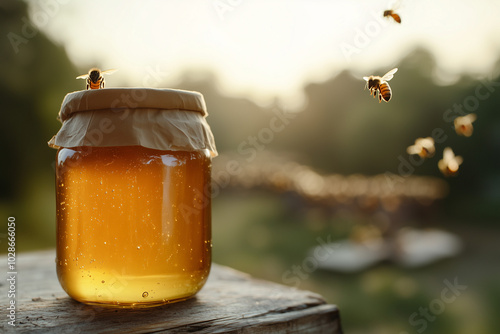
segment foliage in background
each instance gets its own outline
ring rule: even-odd
[[[391,82],[393,97],[390,103],[379,103],[364,89],[364,81],[345,71],[325,82],[308,84],[305,88],[308,104],[270,143],[265,145],[266,150],[291,152],[301,161],[322,172],[347,174],[360,173],[371,175],[388,171],[397,174],[401,158],[407,160],[406,147],[412,144],[415,138],[429,136],[434,128],[443,128],[447,137],[446,142],[437,147],[438,153],[434,158],[415,168],[415,175],[438,175],[437,162],[444,146],[450,146],[465,159],[458,178],[450,179],[451,192],[446,204],[449,217],[493,221],[497,221],[499,217],[497,208],[500,203],[500,159],[496,153],[500,150],[500,114],[496,111],[500,101],[497,85],[489,98],[480,102],[473,136],[469,138],[459,137],[453,132],[452,123],[443,120],[446,111],[470,96],[474,96],[476,87],[482,83],[466,76],[452,86],[436,86],[431,77],[436,65],[429,53],[422,49],[417,49],[398,64],[399,71]],[[48,148],[46,143],[61,125],[55,118],[65,93],[83,88],[80,82],[74,79],[78,72],[68,59],[63,48],[54,44],[40,32],[19,46],[19,52],[15,52],[9,40],[5,38],[0,41],[0,71],[4,79],[0,81],[0,95],[4,120],[1,124],[0,136],[5,161],[0,168],[0,211],[6,215],[18,214],[24,223],[20,229],[44,235],[47,241],[39,244],[47,246],[53,243],[54,210],[53,189],[53,162],[55,151]],[[179,83],[176,88],[196,90],[204,93],[210,113],[209,120],[220,152],[237,151],[240,144],[266,127],[273,116],[273,106],[262,107],[246,99],[226,96],[217,89],[217,78],[211,73],[186,73],[185,80]],[[25,2],[7,1],[0,4],[0,25],[3,31],[21,34],[27,16]],[[387,69],[380,69],[376,74],[384,73]],[[500,82],[498,76],[492,81]]]
[[[412,174],[442,177],[436,164],[441,158],[444,147],[451,146],[456,154],[463,156],[464,160],[458,177],[445,179],[450,183],[450,195],[445,203],[448,217],[497,222],[500,217],[497,207],[500,203],[500,158],[497,154],[500,150],[500,115],[497,111],[500,100],[500,76],[485,79],[496,85],[489,98],[479,101],[479,107],[474,112],[478,115],[474,133],[470,138],[460,137],[454,132],[452,120],[456,114],[447,112],[456,105],[463,104],[465,99],[476,94],[476,89],[483,82],[467,77],[461,78],[456,84],[449,86],[439,86],[432,81],[432,73],[436,65],[429,53],[422,49],[417,49],[400,62],[398,73],[391,82],[393,97],[390,103],[381,103],[370,97],[362,79],[353,77],[349,72],[343,72],[326,82],[310,84],[305,87],[308,104],[284,130],[274,135],[274,140],[265,146],[265,150],[290,152],[302,162],[325,173],[353,174],[358,173],[371,175],[389,172],[399,175],[400,169],[407,173],[407,167],[400,167],[402,158],[409,165],[406,149],[416,138],[431,136],[433,129],[442,129],[446,140],[436,146],[436,156],[415,167]],[[262,108],[246,99],[225,97],[217,89],[213,75],[197,80],[187,80],[179,84],[179,88],[197,90],[203,93],[209,107],[209,120],[220,152],[237,152],[240,144],[249,141],[248,137],[256,137],[261,129],[269,126],[273,107]],[[487,92],[487,88],[481,88],[482,93]]]
[[[0,2],[0,30],[3,36],[0,40],[0,72],[2,76],[0,83],[0,97],[3,119],[0,123],[0,139],[2,147],[2,163],[0,167],[0,212],[4,218],[14,214],[18,223],[18,233],[26,233],[27,236],[18,248],[46,247],[54,243],[54,171],[52,165],[55,151],[47,148],[47,142],[60,126],[56,118],[60,105],[65,94],[80,87],[75,81],[76,70],[69,60],[62,46],[56,45],[28,23],[26,2],[9,0]],[[15,34],[17,52],[8,36],[10,33]],[[7,228],[3,223],[0,233]]]

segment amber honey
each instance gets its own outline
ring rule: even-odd
[[[166,151],[150,149],[139,146],[99,147],[82,146],[74,148],[62,148],[58,150],[56,173],[57,227],[57,274],[63,289],[73,298],[84,303],[110,305],[120,307],[147,307],[187,299],[201,289],[209,273],[211,261],[211,239],[210,182],[211,158],[208,150],[192,151]]]

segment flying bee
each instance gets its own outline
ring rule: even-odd
[[[453,151],[450,147],[446,147],[443,152],[443,159],[441,159],[438,163],[438,167],[444,176],[454,176],[458,174],[458,170],[464,159],[460,156],[455,156],[454,152]]]
[[[417,154],[422,158],[429,158],[433,156],[435,152],[434,139],[431,137],[428,137],[424,138],[419,138],[415,140],[415,144],[407,148],[407,153],[410,154]]]
[[[457,134],[462,135],[466,137],[470,137],[472,135],[473,131],[473,127],[472,123],[476,120],[477,116],[473,113],[472,113],[465,116],[455,118],[454,123],[455,130]]]
[[[394,68],[388,72],[382,77],[376,76],[362,77],[366,82],[365,88],[368,88],[370,91],[370,95],[373,95],[375,98],[378,92],[379,104],[383,99],[386,103],[391,99],[392,93],[391,89],[387,81],[391,80],[396,72],[397,72],[398,68]]]
[[[81,75],[75,78],[78,79],[86,79],[86,89],[97,89],[104,88],[105,81],[103,77],[101,76],[104,74],[110,74],[116,71],[116,69],[114,69],[103,71],[97,68],[91,68],[87,74]]]
[[[397,23],[401,24],[401,18],[399,14],[395,13],[396,12],[392,9],[388,10],[385,10],[383,14],[383,16],[387,18],[392,17]]]

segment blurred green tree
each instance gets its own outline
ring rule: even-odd
[[[20,248],[38,247],[52,245],[54,238],[55,209],[53,191],[53,164],[55,151],[48,148],[47,143],[51,136],[56,133],[59,125],[56,119],[61,102],[66,93],[76,89],[79,84],[75,82],[76,70],[69,60],[63,47],[55,44],[50,40],[30,22],[26,2],[13,0],[5,0],[0,3],[0,28],[4,35],[0,42],[0,96],[3,120],[0,124],[0,138],[3,156],[0,168],[0,211],[5,215],[14,215],[19,223],[18,233],[27,233]]]

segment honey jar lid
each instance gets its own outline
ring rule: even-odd
[[[159,150],[192,151],[208,149],[213,157],[217,156],[213,134],[206,120],[208,115],[203,95],[197,92],[169,89],[137,88],[107,88],[74,92],[66,95],[63,101],[58,118],[63,123],[59,131],[48,143],[51,148],[89,146],[133,146],[137,145]]]

